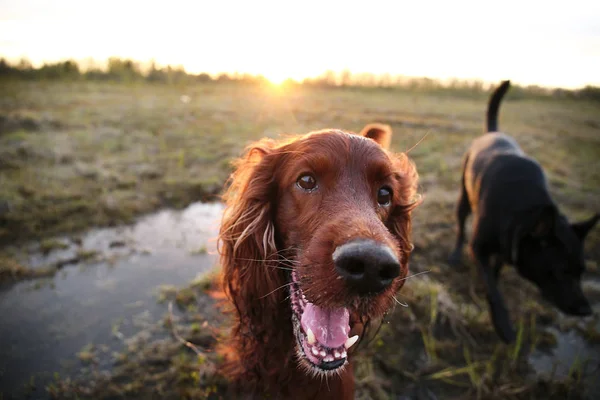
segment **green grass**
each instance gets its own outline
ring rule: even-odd
[[[567,379],[528,380],[527,355],[534,350],[554,347],[557,339],[544,329],[564,323],[558,312],[541,301],[536,289],[507,268],[502,273],[501,285],[519,340],[509,347],[499,342],[489,319],[483,286],[465,251],[462,267],[450,268],[444,262],[455,240],[454,217],[462,155],[472,139],[482,132],[487,95],[479,93],[462,94],[446,91],[413,91],[402,89],[297,88],[288,92],[233,84],[198,84],[186,86],[100,83],[3,82],[2,117],[10,121],[0,132],[0,243],[14,244],[41,239],[40,246],[50,252],[62,246],[50,239],[56,234],[75,235],[88,227],[124,224],[145,213],[164,207],[183,207],[197,200],[216,199],[230,171],[229,163],[251,140],[330,127],[359,131],[368,122],[389,123],[394,131],[392,150],[405,151],[427,136],[410,154],[419,171],[424,202],[414,213],[413,238],[416,248],[411,261],[412,272],[431,270],[428,274],[410,279],[397,297],[410,307],[398,307],[384,320],[377,339],[363,349],[356,360],[357,398],[393,398],[398,394],[425,388],[441,399],[512,398],[578,398],[583,382],[583,363],[574,363]],[[552,194],[570,219],[580,219],[600,210],[600,116],[597,103],[580,100],[537,97],[509,93],[500,112],[500,128],[515,137],[526,152],[540,161],[549,177]],[[98,384],[86,392],[74,382],[58,379],[50,392],[61,398],[91,397],[162,394],[163,398],[176,398],[178,394],[202,398],[218,389],[221,382],[212,369],[218,362],[213,355],[201,360],[173,340],[128,349],[116,357],[120,364],[108,380],[92,380],[85,385]],[[187,341],[204,343],[208,352],[215,333],[204,326],[210,306],[202,307],[212,276],[183,288],[163,288],[157,300],[175,303],[183,317],[176,323]],[[0,256],[0,279],[18,279],[29,276],[29,269],[4,252]],[[585,248],[591,260],[588,276],[600,277],[600,228],[589,235]],[[594,322],[572,325],[592,343],[600,342]],[[195,253],[203,255],[207,248],[201,245]],[[190,103],[180,101],[182,95],[190,96]],[[82,259],[95,256],[81,252]],[[117,324],[112,333],[120,334]]]

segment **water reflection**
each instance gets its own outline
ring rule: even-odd
[[[165,305],[157,303],[156,289],[161,285],[183,285],[198,275],[214,267],[216,263],[216,236],[223,205],[197,203],[181,211],[165,210],[143,218],[132,227],[92,230],[74,242],[69,240],[69,248],[54,251],[46,255],[36,250],[25,256],[31,266],[37,267],[72,257],[78,251],[97,251],[101,256],[100,261],[67,266],[49,283],[40,285],[40,281],[22,282],[0,290],[0,344],[0,392],[8,399],[33,382],[37,388],[33,398],[44,397],[44,386],[52,380],[54,372],[80,368],[75,354],[91,343],[108,343],[111,348],[104,350],[105,357],[98,360],[101,366],[111,364],[111,353],[123,347],[121,339],[139,331],[140,326],[158,319],[166,310]]]

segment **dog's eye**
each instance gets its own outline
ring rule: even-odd
[[[392,197],[390,189],[386,187],[379,188],[377,200],[380,205],[385,206],[389,205],[391,203],[391,199]]]
[[[316,179],[311,175],[309,174],[305,174],[300,176],[297,180],[296,184],[302,189],[309,191],[315,189],[317,185]]]

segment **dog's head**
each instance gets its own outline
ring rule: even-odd
[[[247,158],[238,167],[231,190],[235,190],[235,197],[230,198],[223,222],[221,237],[224,245],[223,264],[230,294],[242,314],[248,309],[248,324],[278,323],[278,316],[287,318],[301,364],[314,374],[337,372],[347,364],[348,350],[356,341],[361,332],[351,332],[365,318],[380,318],[394,303],[394,295],[402,286],[408,270],[407,262],[413,246],[410,241],[411,211],[416,205],[417,171],[405,154],[393,154],[388,151],[391,131],[386,125],[369,125],[359,134],[335,130],[317,131],[282,143],[263,141],[251,149]],[[269,330],[282,330],[282,326],[270,326]]]
[[[591,314],[592,310],[581,289],[581,277],[585,269],[585,265],[583,253],[583,245],[586,236],[600,218],[598,214],[586,221],[572,224],[553,206],[547,206],[534,215],[530,223],[523,226],[519,231],[519,236],[513,248],[513,258],[521,275],[533,282],[539,287],[543,296],[563,312],[570,315],[585,316]]]

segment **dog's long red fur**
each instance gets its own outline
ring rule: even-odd
[[[310,373],[298,358],[292,324],[288,287],[290,269],[295,269],[306,294],[320,293],[311,299],[323,306],[340,307],[352,303],[351,322],[352,330],[360,334],[364,318],[379,318],[392,306],[394,293],[403,285],[408,269],[407,263],[412,247],[410,240],[412,210],[416,205],[417,171],[405,153],[393,154],[388,149],[391,131],[387,125],[373,124],[365,127],[360,134],[335,130],[324,130],[280,141],[264,139],[251,145],[237,162],[224,197],[226,205],[219,237],[222,269],[222,284],[232,306],[234,320],[231,335],[221,350],[225,358],[224,371],[231,381],[237,397],[257,398],[350,399],[354,397],[354,381],[351,361],[341,373],[323,378]],[[401,274],[386,291],[368,299],[356,299],[346,290],[331,264],[331,253],[335,247],[351,239],[367,237],[390,246],[397,255],[401,265]],[[311,196],[296,193],[294,182],[307,166],[315,170],[324,171],[319,193]],[[387,209],[379,209],[372,204],[374,183],[379,177],[383,175],[393,191],[393,204]]]

